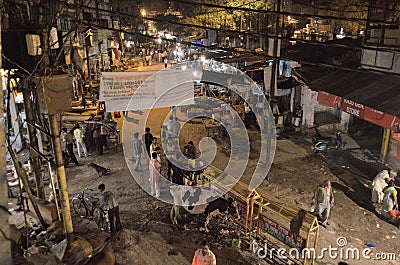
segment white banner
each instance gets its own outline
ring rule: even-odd
[[[185,71],[173,69],[167,69],[156,72],[152,71],[124,72],[102,72],[100,83],[100,91],[99,100],[105,101],[107,112],[131,110],[137,110],[175,106],[194,103],[194,83],[192,74],[190,70]]]

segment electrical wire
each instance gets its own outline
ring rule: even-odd
[[[319,46],[338,47],[345,47],[356,50],[361,50],[361,47],[352,47],[347,45],[329,44],[317,42],[313,42],[301,40],[293,38],[281,37],[281,36],[265,34],[251,33],[225,29],[218,29],[204,26],[178,22],[173,21],[169,21],[170,23],[182,26],[199,28],[203,29],[207,29],[225,31],[230,33],[248,35],[246,36],[275,38],[295,41],[314,44]],[[86,9],[100,11],[105,13],[105,14],[125,16],[133,18],[137,18],[139,17],[129,14],[102,9],[97,8],[83,5],[74,4],[70,4],[66,3],[66,7],[78,7],[82,9]],[[91,27],[95,27],[119,32],[123,32],[126,34],[130,34],[140,36],[146,38],[155,39],[157,38],[137,32],[128,31],[121,29],[115,29],[107,27],[102,27],[98,25],[93,23],[89,23],[82,21],[76,21],[74,22],[85,25]],[[366,49],[385,51],[390,49],[370,47]],[[221,48],[221,49],[232,52],[241,53],[239,50],[233,49]],[[278,58],[274,58],[265,54],[261,54],[262,55],[266,56],[267,59],[280,59]],[[308,64],[315,65],[316,63],[309,62],[303,61],[302,64]],[[172,0],[175,1],[184,3],[188,3],[187,1],[179,0]],[[152,18],[144,18],[148,20],[161,21],[156,19]],[[197,45],[204,48],[211,48],[211,47],[203,45]],[[260,55],[259,53],[248,51],[245,52]],[[340,68],[341,66],[334,65],[330,65],[331,67]],[[182,42],[190,45],[192,44],[189,42]],[[167,39],[161,38],[166,41],[172,41]],[[330,64],[324,64],[325,67]]]
[[[264,34],[252,32],[248,32],[233,30],[222,28],[218,28],[206,26],[180,22],[172,21],[167,21],[171,24],[177,25],[185,27],[191,27],[208,30],[216,30],[225,32],[233,34],[245,35],[251,37],[258,37],[276,39],[292,41],[320,46],[333,47],[346,47],[350,49],[357,50],[361,50],[361,47],[355,47],[343,44],[322,43],[322,42],[304,40],[271,34]],[[128,31],[121,29],[114,29],[106,27],[100,27],[105,29],[112,30],[119,32],[123,32],[126,34],[137,35],[145,38],[149,38],[156,39],[153,37],[137,32]],[[136,16],[124,13],[112,11],[101,9],[102,12],[107,12],[111,15],[116,16],[118,15],[123,16],[127,16],[133,18],[137,18]],[[393,49],[386,48],[380,47],[363,47],[363,49],[377,51],[393,51]],[[83,23],[87,26],[92,27],[99,27],[97,24],[81,21]],[[146,18],[146,20],[154,21],[159,22],[164,22],[166,21],[154,18]],[[96,10],[96,8],[92,7],[86,7],[89,9]],[[161,38],[163,40],[171,42],[171,40]],[[238,52],[237,50],[231,49],[230,51],[234,52]],[[204,48],[212,48],[207,46],[201,46]]]
[[[388,25],[393,25],[398,26],[398,23],[374,19],[352,18],[346,18],[342,17],[340,18],[335,16],[325,15],[303,14],[291,12],[284,11],[280,11],[261,9],[256,10],[256,9],[240,7],[230,6],[224,6],[216,4],[209,3],[191,2],[187,0],[169,0],[172,2],[176,2],[184,4],[197,4],[208,7],[219,8],[230,10],[249,12],[269,14],[275,14],[287,16],[305,17],[306,18],[313,17],[317,17],[327,19],[341,20],[348,21],[358,21],[374,23],[378,23]]]
[[[343,12],[342,8],[344,7],[338,3],[337,3],[330,1],[329,0],[329,4],[330,8],[332,6],[338,7],[340,9],[326,8],[322,7],[318,7],[317,5],[306,4],[304,1],[302,2],[298,0],[292,0],[292,3],[297,3],[297,4],[313,8],[318,9],[329,11],[334,11]],[[384,9],[384,6],[376,4],[371,4],[371,1],[367,1],[369,2],[365,4],[349,4],[347,3],[346,7],[361,8],[367,8],[362,12],[368,12],[369,7],[370,8],[379,9]],[[392,3],[394,8],[391,10],[396,10],[396,5],[398,8],[398,3],[394,3],[395,2]]]
[[[317,63],[299,59],[296,59],[296,61],[302,64],[312,66],[329,68],[334,69],[341,69],[356,72],[360,72],[364,73],[368,72],[396,76],[400,76],[400,73],[394,73],[368,69],[358,69],[349,67],[334,65],[336,64],[321,63]],[[267,54],[268,53],[261,53],[249,50],[245,51],[235,50],[237,49],[218,47],[218,49],[223,51],[234,52],[238,54],[247,55],[251,55],[264,56],[264,61],[271,60],[294,60],[289,57],[279,56],[275,57]],[[159,38],[139,33],[134,34],[137,35],[155,40]],[[216,48],[211,46],[196,44],[196,46],[204,48]],[[179,41],[183,44],[188,45],[188,46],[193,44],[191,42],[183,41]],[[123,30],[118,30],[119,32],[123,32],[126,34],[132,34],[127,31]],[[81,22],[88,26],[94,26],[93,24],[85,22]],[[106,27],[98,26],[99,28],[106,29],[110,29]],[[177,42],[173,41],[163,38],[162,39],[166,41]],[[360,50],[362,48],[357,48]]]

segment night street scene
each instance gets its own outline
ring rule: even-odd
[[[0,110],[0,264],[67,265],[284,265],[400,265],[400,1],[394,0],[167,0],[0,0],[0,71],[1,75]]]

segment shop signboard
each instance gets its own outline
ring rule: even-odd
[[[322,105],[334,108],[341,108],[343,111],[359,118],[388,129],[394,132],[400,132],[400,118],[392,115],[369,107],[359,103],[353,101],[348,99],[342,99],[341,97],[322,91],[318,91],[317,101]]]
[[[299,249],[301,251],[306,245],[306,241],[303,237],[293,235],[292,232],[280,224],[267,217],[267,216],[261,213],[259,213],[258,224],[259,229],[271,235],[290,247]]]
[[[324,91],[318,91],[317,100],[320,104],[326,106],[334,108],[340,108],[341,106],[342,98],[338,96],[334,95]]]
[[[361,104],[347,99],[343,99],[343,103],[342,110],[343,111],[359,118],[364,119],[364,109],[365,109],[364,105]]]
[[[398,117],[373,109],[374,108],[365,107],[364,118],[365,120],[385,128],[387,128],[395,132],[399,132],[400,120]]]

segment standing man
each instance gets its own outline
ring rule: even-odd
[[[103,154],[103,149],[101,141],[100,130],[100,125],[96,125],[96,126],[93,131],[93,137],[95,145],[97,149],[98,154],[101,155]]]
[[[331,207],[333,207],[334,200],[333,193],[330,180],[326,180],[323,184],[318,187],[314,195],[313,200],[312,199],[313,204],[316,204],[316,209],[315,211],[317,215],[317,217],[322,226],[326,228],[327,224],[328,226],[328,221],[330,213]]]
[[[111,191],[105,191],[105,184],[101,183],[98,187],[98,188],[101,193],[100,203],[100,207],[107,211],[110,225],[110,229],[111,235],[113,235],[117,232],[123,229],[122,228],[120,221],[119,211],[119,207],[115,197]]]
[[[150,132],[150,128],[148,127],[145,128],[145,133],[142,138],[142,140],[146,148],[147,153],[151,158],[150,147],[150,146],[153,140],[153,136]]]
[[[389,170],[382,170],[382,171],[378,173],[376,177],[373,179],[372,186],[372,197],[371,199],[373,203],[377,203],[381,204],[383,201],[384,193],[383,191],[390,181],[390,180],[394,180],[397,176],[397,172],[393,170],[387,171]]]
[[[336,133],[336,140],[337,144],[336,149],[344,150],[346,145],[346,143],[347,142],[343,141],[342,137],[342,133],[339,129]]]
[[[63,133],[62,134],[63,138],[63,142],[65,142],[66,148],[71,158],[71,161],[76,164],[75,165],[79,166],[79,164],[74,154],[73,149],[73,135],[72,130],[68,132],[67,129],[68,128],[63,127],[62,129]]]
[[[214,254],[209,248],[208,244],[206,240],[203,240],[202,245],[202,247],[196,250],[193,258],[192,265],[216,265],[216,258]]]
[[[170,177],[172,182],[179,185],[184,185],[184,173],[182,169],[173,163],[169,161],[168,162],[168,174]],[[180,153],[176,153],[176,160],[180,160],[181,156]],[[171,172],[172,170],[172,174],[171,176]]]
[[[134,138],[132,141],[132,146],[133,154],[135,157],[135,166],[134,171],[138,171],[141,166],[141,154],[143,153],[142,142],[138,139],[139,137],[139,133],[137,132],[135,133],[134,134]]]
[[[193,141],[189,141],[187,145],[185,146],[184,147],[184,155],[188,157],[186,158],[192,159],[196,159],[197,157],[197,151],[195,146],[194,145]]]
[[[86,158],[88,155],[87,151],[86,146],[83,139],[84,137],[84,135],[78,123],[74,131],[74,135],[76,140],[77,150],[78,148],[78,154],[80,158],[82,157],[81,148],[83,151],[83,153]]]

